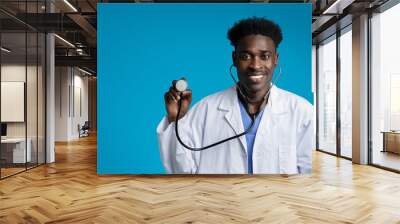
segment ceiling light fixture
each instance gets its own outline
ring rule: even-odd
[[[78,10],[69,2],[67,1],[69,0],[64,0],[64,1],[74,12],[78,12]]]
[[[84,73],[90,76],[94,75],[93,74],[89,72],[78,67],[77,66],[78,70],[79,70]]]
[[[326,8],[322,14],[325,15],[338,15],[343,14],[343,10],[347,8],[349,6],[354,2],[357,0],[337,0],[331,4],[327,9]]]
[[[337,0],[325,10],[324,11],[322,14],[326,14],[331,13],[332,9],[333,9],[337,6],[340,1],[341,0]]]
[[[1,46],[1,51],[3,51],[7,53],[10,53],[12,51],[6,48],[2,47]]]
[[[70,42],[60,36],[56,34],[53,35],[65,43],[73,48],[75,48],[75,45],[74,45]]]
[[[78,55],[83,55],[84,54],[83,49],[79,48],[77,48],[76,51]]]

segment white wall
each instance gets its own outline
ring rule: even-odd
[[[29,66],[25,67],[25,65],[13,64],[6,64],[1,66],[1,81],[4,82],[10,81],[11,82],[15,81],[22,82],[26,83],[25,76],[27,75],[29,85],[35,88],[27,88],[27,109],[28,131],[28,138],[31,133],[35,132],[36,137],[36,122],[37,118],[36,111],[37,104],[36,93],[36,81],[34,77],[36,77],[36,66]],[[7,137],[25,137],[25,130],[26,122],[7,122]],[[1,110],[7,110],[7,108],[1,108]]]
[[[71,134],[75,138],[79,137],[78,128],[77,128],[79,123],[82,126],[85,122],[89,120],[89,108],[88,95],[89,97],[88,90],[88,78],[87,76],[83,77],[82,74],[84,74],[78,71],[79,70],[74,70],[75,73],[74,78],[74,94],[73,98],[75,101],[73,111],[76,113],[72,113],[73,117],[72,122],[72,130]],[[77,76],[77,71],[79,72]]]
[[[68,121],[69,112],[68,110],[69,106],[68,99],[69,101],[68,90],[70,82],[69,71],[67,67],[56,67],[55,70],[55,141],[64,141],[68,140]]]
[[[23,65],[14,64],[10,64],[8,65],[2,65],[1,68],[1,80],[4,81],[20,81],[25,82],[25,77],[26,73],[25,69],[25,64]],[[12,123],[7,123],[7,137],[25,137],[25,122],[10,122]],[[6,108],[1,108],[1,110],[6,110]]]
[[[79,138],[78,128],[78,124],[83,125],[88,119],[88,77],[75,68],[69,67],[56,67],[55,100],[55,121],[56,125],[55,138],[56,141],[67,141]]]

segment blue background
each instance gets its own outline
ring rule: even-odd
[[[227,31],[236,21],[253,16],[261,16],[272,20],[279,24],[283,33],[283,40],[277,51],[280,55],[279,62],[283,73],[276,85],[302,96],[313,104],[313,96],[311,90],[311,4],[264,4],[260,3],[246,4],[156,4],[146,3],[144,4],[98,4],[98,154],[97,173],[102,174],[156,174],[165,173],[160,158],[156,130],[158,124],[166,113],[163,98],[164,93],[168,90],[172,80],[185,76],[188,80],[193,93],[192,105],[205,96],[230,87],[233,83],[229,75],[232,48],[227,37]]]

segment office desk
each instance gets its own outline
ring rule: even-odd
[[[400,132],[398,131],[389,131],[385,132],[381,132],[383,133],[383,151],[381,152],[390,152],[398,154],[400,154]]]
[[[1,139],[1,156],[6,162],[7,163],[20,163],[31,162],[31,148],[32,142],[30,138],[27,138],[27,150],[25,150],[25,138],[8,138],[4,139]]]

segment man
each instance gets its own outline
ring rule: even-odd
[[[157,131],[160,148],[161,159],[168,173],[241,174],[247,173],[252,174],[284,174],[307,173],[311,171],[311,155],[313,147],[313,112],[311,104],[301,97],[280,89],[272,83],[273,72],[278,62],[277,48],[282,39],[281,31],[278,25],[266,19],[254,17],[237,22],[228,32],[228,36],[234,48],[232,54],[233,66],[237,69],[238,82],[235,86],[204,98],[190,109],[189,108],[192,98],[192,94],[190,90],[178,93],[173,86],[169,90],[164,96],[167,114],[157,127]],[[247,134],[202,151],[192,151],[185,148],[178,142],[175,132],[175,121],[177,117],[179,99],[182,101],[180,117],[178,122],[179,134],[184,144],[197,148],[206,146],[241,133],[251,125],[252,118],[255,118],[253,126]]]

